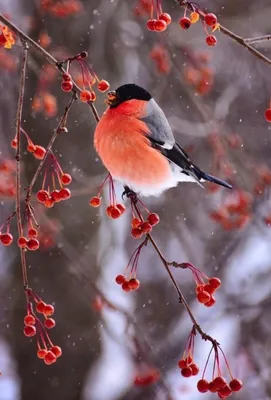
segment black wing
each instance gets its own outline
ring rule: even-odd
[[[179,144],[175,142],[172,149],[167,149],[163,147],[164,143],[163,142],[159,142],[148,136],[152,146],[162,153],[167,159],[173,163],[181,168],[180,172],[192,176],[197,182],[202,187],[201,180],[209,181],[218,184],[227,188],[232,189],[232,185],[228,184],[228,183],[202,171],[200,168],[193,164],[189,156],[185,151]]]

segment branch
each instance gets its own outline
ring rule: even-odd
[[[271,34],[268,35],[260,36],[259,37],[251,38],[244,39],[246,43],[253,44],[253,43],[257,43],[265,41],[267,41],[271,40]]]
[[[253,43],[253,39],[245,39],[238,35],[233,32],[227,28],[219,24],[219,30],[225,35],[229,37],[236,42],[247,49],[249,51],[255,56],[270,66],[271,66],[271,59],[270,59],[257,50],[253,48],[250,44]],[[200,16],[201,20],[204,20],[205,13],[196,7],[196,9],[189,1],[185,0],[175,0],[179,6],[180,6],[191,11],[192,12],[196,10]],[[255,41],[260,41],[259,38],[254,38],[257,40]]]
[[[20,74],[20,78],[19,93],[17,109],[16,118],[16,130],[17,148],[15,156],[16,162],[16,204],[15,208],[16,212],[17,220],[18,233],[19,237],[23,236],[23,230],[21,214],[21,204],[20,191],[21,187],[20,174],[21,144],[21,139],[20,141],[21,133],[21,126],[23,103],[25,84],[26,66],[27,62],[28,44],[21,38],[23,49],[22,62]],[[28,287],[26,264],[25,249],[20,248],[20,252],[22,268],[23,281],[24,287]]]

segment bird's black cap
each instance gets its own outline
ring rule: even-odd
[[[107,101],[110,106],[111,107],[115,107],[120,104],[128,100],[134,99],[146,101],[149,101],[152,97],[148,91],[141,87],[135,84],[126,84],[121,86],[114,91],[108,93],[108,95],[109,101]]]

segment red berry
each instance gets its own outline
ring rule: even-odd
[[[30,228],[28,231],[28,236],[31,238],[36,238],[38,236],[38,232],[37,229],[33,228]]]
[[[13,139],[11,142],[11,147],[15,149],[17,149],[17,143],[18,145],[17,139]]]
[[[136,239],[138,239],[142,237],[143,233],[141,229],[139,228],[133,228],[131,231],[131,236]]]
[[[35,152],[36,148],[36,147],[32,142],[28,142],[27,149],[28,152],[33,153]]]
[[[216,377],[213,381],[213,384],[218,391],[224,388],[227,384],[226,379],[221,376]]]
[[[149,233],[152,229],[152,225],[148,222],[143,222],[140,226],[141,229],[144,234],[145,234]]]
[[[271,108],[268,108],[265,112],[265,117],[268,122],[271,122]]]
[[[18,239],[17,243],[20,248],[26,248],[27,246],[27,238],[22,236],[23,237],[18,238]]]
[[[205,291],[206,290],[202,291],[197,294],[197,298],[199,302],[203,304],[207,303],[211,299],[211,295],[207,292]]]
[[[178,361],[178,366],[181,370],[182,369],[187,367],[187,363],[186,359],[182,359]]]
[[[237,392],[241,390],[243,386],[243,385],[241,381],[237,379],[233,379],[229,384],[230,387],[233,392]]]
[[[165,31],[167,27],[167,23],[163,20],[156,20],[154,23],[154,27],[155,31],[160,32]]]
[[[217,23],[217,18],[214,13],[210,13],[206,14],[204,18],[205,22],[207,25],[212,27],[213,26]]]
[[[153,226],[157,225],[159,223],[160,219],[159,215],[155,213],[150,213],[148,216],[148,222]]]
[[[48,319],[45,319],[44,324],[45,327],[49,329],[53,328],[55,325],[56,324],[54,319],[50,318],[46,318]]]
[[[52,351],[48,351],[44,358],[44,360],[45,364],[50,365],[54,363],[55,361],[56,363],[56,356]]]
[[[27,326],[31,326],[35,324],[36,320],[34,316],[30,314],[29,314],[25,316],[24,319],[24,324]]]
[[[213,277],[212,278],[208,278],[210,279],[208,280],[211,287],[212,287],[216,289],[218,289],[221,285],[221,280],[219,278]]]
[[[39,247],[39,241],[37,239],[33,238],[31,239],[29,239],[27,243],[27,249],[33,251],[37,250]]]
[[[66,173],[61,176],[61,181],[63,185],[68,185],[72,182],[72,178],[71,175],[70,175]]]
[[[218,391],[218,390],[214,384],[214,383],[212,380],[209,384],[209,391],[213,393],[219,392]]]
[[[122,288],[125,292],[129,292],[131,290],[129,286],[129,282],[127,281],[122,284]]]
[[[211,297],[209,301],[203,304],[207,307],[211,307],[215,304],[216,300],[215,300],[214,296],[211,295]]]
[[[46,304],[42,301],[41,301],[37,303],[36,306],[36,311],[43,314]]]
[[[25,326],[24,329],[24,335],[28,337],[32,337],[35,336],[36,332],[36,328],[33,326]]]
[[[37,145],[35,148],[34,153],[33,153],[35,158],[41,160],[43,159],[46,153],[46,149],[44,147]]]
[[[99,91],[102,92],[104,92],[108,90],[110,86],[108,82],[105,80],[101,80],[99,81],[97,86]]]
[[[111,210],[110,215],[112,219],[116,219],[120,217],[121,215],[121,211],[115,206],[113,206]]]
[[[221,398],[225,398],[229,397],[232,393],[232,391],[229,385],[224,386],[222,389],[220,389],[218,393]]]
[[[69,92],[73,89],[73,85],[72,81],[62,81],[61,85],[61,89],[65,92]]]
[[[196,286],[195,291],[197,294],[205,290],[205,285],[204,284],[200,284]]]
[[[111,212],[114,207],[114,206],[111,205],[106,208],[106,212],[107,216],[111,218]]]
[[[64,73],[62,76],[62,80],[65,81],[71,81],[71,75],[68,73]]]
[[[183,29],[187,30],[191,25],[191,21],[188,17],[184,17],[180,19],[179,23],[182,29]]]
[[[198,375],[199,371],[199,367],[194,363],[193,362],[190,366],[190,367],[192,370],[192,375],[194,376]]]
[[[121,215],[125,212],[126,208],[124,204],[119,203],[117,204],[116,205],[116,206],[119,210],[121,213]]]
[[[54,199],[50,196],[50,197],[46,199],[44,203],[45,207],[50,208],[52,208],[53,207],[55,203]]]
[[[210,284],[206,284],[205,286],[204,284],[204,288],[203,290],[207,292],[211,295],[215,293],[216,289],[217,288],[212,287]]]
[[[2,245],[7,246],[11,245],[13,241],[13,236],[9,233],[2,233],[0,237],[0,241]]]
[[[155,29],[154,25],[156,21],[155,19],[149,19],[147,22],[147,26],[148,30],[153,31],[155,31]]]
[[[182,376],[188,378],[192,376],[192,371],[191,367],[186,367],[182,369],[181,372]]]
[[[208,46],[212,46],[211,47],[216,45],[217,41],[216,37],[212,35],[210,35],[206,37],[206,42]]]
[[[91,91],[85,90],[81,92],[80,95],[80,99],[82,102],[86,102],[91,101],[92,97],[92,93],[90,92]]]
[[[67,188],[62,188],[59,192],[59,197],[63,200],[65,200],[71,197],[71,193],[69,189]]]
[[[116,283],[119,285],[121,285],[126,282],[126,278],[122,275],[118,275],[115,279]]]
[[[132,278],[132,280],[131,278],[128,282],[128,286],[130,290],[136,290],[138,289],[140,285],[140,281],[137,279]]]
[[[207,381],[208,380],[203,379],[199,380],[197,384],[197,388],[200,393],[205,393],[209,391],[209,382]]]
[[[56,358],[58,358],[62,355],[62,351],[61,347],[57,346],[53,346],[50,350],[55,354]]]
[[[51,198],[53,201],[53,203],[57,203],[61,201],[63,199],[61,199],[59,194],[59,190],[55,190],[51,192]]]
[[[44,349],[39,349],[37,352],[37,354],[38,358],[43,359],[44,359],[44,358],[46,355],[48,351]]]
[[[142,221],[138,218],[133,218],[131,224],[132,228],[137,228],[141,225]]]
[[[90,199],[89,203],[92,207],[96,207],[95,208],[100,206],[101,202],[101,198],[96,196],[95,196],[91,199]]]
[[[45,304],[43,311],[43,314],[48,317],[49,316],[53,315],[54,311],[54,307],[53,306],[49,304]]]
[[[46,199],[47,200],[49,197],[49,193],[45,190],[39,190],[36,195],[37,199],[40,203],[44,203]]]
[[[171,16],[167,13],[162,13],[159,17],[159,19],[165,21],[168,26],[171,22]]]

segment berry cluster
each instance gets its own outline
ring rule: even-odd
[[[150,56],[154,61],[158,72],[162,74],[169,74],[169,73],[171,69],[171,65],[170,56],[168,51],[165,46],[164,46],[160,44],[155,44],[153,48],[150,53]]]
[[[179,23],[182,29],[186,30],[190,28],[191,24],[192,24],[196,23],[200,18],[204,25],[204,29],[206,33],[206,44],[211,47],[216,45],[217,41],[216,37],[214,35],[210,35],[208,32],[207,27],[211,27],[213,32],[217,29],[219,29],[219,25],[217,22],[217,18],[215,14],[211,13],[204,14],[201,10],[195,8],[193,12],[191,12],[190,17],[187,17],[186,14],[187,10],[186,9],[184,15],[179,21]]]
[[[157,225],[159,223],[160,219],[158,214],[154,213],[149,213],[148,211],[148,216],[146,221],[143,220],[143,218],[139,218],[134,216],[131,222],[131,228],[132,226],[131,232],[131,236],[136,239],[137,239],[141,238],[143,234],[147,234],[151,232],[153,226]]]
[[[151,5],[145,4],[141,1],[141,8],[149,13],[150,17],[150,18],[147,22],[146,27],[147,25],[148,30],[152,31],[161,32],[166,30],[168,26],[171,22],[171,17],[168,13],[164,13],[162,9],[161,0],[158,0],[155,2],[152,0]],[[156,15],[156,18],[153,16]]]
[[[205,95],[209,93],[213,86],[214,80],[214,75],[208,64],[209,60],[209,55],[205,53],[196,53],[190,50],[187,50],[187,65],[184,70],[184,77],[188,84],[192,86],[199,95]]]
[[[26,148],[29,153],[33,154],[33,155],[36,159],[41,160],[43,159],[46,153],[46,149],[43,147],[38,145],[34,145],[34,144],[27,133],[22,129],[21,128],[21,133],[23,133],[27,140],[27,148]],[[12,148],[17,149],[18,141],[17,136],[14,136],[16,137],[12,140],[11,145]]]
[[[2,159],[0,162],[0,195],[3,196],[10,197],[14,197],[16,193],[16,189],[15,168],[15,164],[13,161],[6,159]]]
[[[245,226],[248,221],[250,220],[252,203],[253,199],[250,193],[246,192],[242,190],[238,190],[230,196],[230,200],[225,203],[220,209],[214,211],[210,214],[210,218],[221,225],[225,230],[239,229]]]
[[[101,204],[101,193],[104,186],[107,181],[109,180],[109,192],[110,204],[106,209],[106,213],[108,217],[113,219],[117,219],[122,215],[123,215],[126,210],[126,209],[125,205],[121,203],[117,203],[117,202],[113,179],[109,173],[106,178],[104,180],[99,190],[98,194],[90,199],[89,203],[92,207],[96,208],[100,206]]]
[[[60,347],[53,344],[47,332],[47,329],[52,329],[55,325],[55,320],[51,317],[54,312],[54,308],[52,304],[47,304],[35,293],[31,289],[27,288],[26,290],[27,304],[27,314],[24,318],[24,335],[27,337],[33,337],[38,335],[37,339],[37,343],[38,349],[37,354],[38,358],[43,359],[46,365],[51,365],[62,355],[62,351]],[[45,319],[43,323],[40,320],[35,313],[35,311],[43,315]],[[36,304],[35,310],[34,312],[33,304]]]
[[[64,173],[58,161],[51,151],[48,156],[42,185],[42,189],[37,192],[36,197],[39,202],[43,204],[48,208],[52,208],[55,204],[63,200],[67,200],[71,197],[71,193],[69,189],[63,186],[70,185],[72,181],[72,177],[68,173]],[[58,190],[56,182],[58,182],[59,188]],[[52,185],[53,190],[49,189]],[[49,188],[45,191],[45,187]]]
[[[209,278],[209,280],[207,284],[199,284],[196,288],[195,290],[197,295],[197,300],[201,303],[205,305],[206,307],[210,307],[214,305],[215,303],[215,299],[213,295],[218,288],[220,287],[221,283],[221,281],[217,278]]]
[[[136,278],[136,274],[138,266],[139,259],[142,248],[147,245],[148,241],[148,237],[146,237],[140,245],[136,248],[132,254],[126,267],[126,270],[125,275],[118,275],[115,280],[118,285],[121,285],[122,289],[126,292],[130,292],[132,290],[136,290],[138,289],[140,285],[140,281]]]
[[[137,386],[148,386],[153,384],[157,382],[160,378],[160,373],[157,369],[153,368],[148,368],[141,372],[136,375],[134,379],[134,385]]]
[[[92,68],[86,61],[88,53],[84,51],[64,61],[67,63],[67,68],[66,72],[62,76],[62,82],[61,86],[62,90],[66,92],[70,92],[73,88],[74,84],[73,83],[71,74],[69,72],[70,66],[72,62],[76,61],[80,67],[81,72],[82,76],[82,83],[83,89],[80,93],[80,100],[83,102],[94,102],[96,99],[96,94],[93,87],[96,83],[97,89],[102,93],[107,91],[110,87],[109,83],[105,80],[100,80],[97,75]],[[86,89],[88,86],[89,90]]]
[[[196,333],[195,328],[193,327],[187,339],[187,340],[184,352],[181,359],[178,362],[178,367],[180,368],[182,376],[187,378],[198,375],[199,371],[199,367],[197,365],[194,361],[194,344]]]
[[[131,278],[127,280],[125,276],[123,275],[118,275],[115,279],[115,280],[117,284],[122,286],[122,289],[126,292],[127,292],[138,289],[140,285],[140,281],[139,280],[135,278]]]
[[[214,305],[216,301],[214,295],[214,294],[218,289],[221,285],[220,279],[216,277],[208,277],[198,269],[190,263],[184,263],[177,265],[185,269],[187,268],[190,269],[193,275],[196,285],[195,291],[197,296],[197,300],[202,304],[203,304],[207,307],[210,307]]]
[[[17,243],[20,248],[29,250],[34,251],[38,249],[40,245],[38,238],[37,240],[38,234],[38,230],[32,227],[28,230],[28,238],[24,236],[20,236],[18,239]]]
[[[216,342],[212,348],[209,354],[203,373],[202,379],[199,380],[197,384],[197,388],[200,393],[207,393],[205,392],[217,393],[218,397],[224,399],[228,398],[233,392],[237,392],[241,390],[243,385],[239,379],[234,378],[232,374],[227,360],[224,353],[220,347]],[[212,377],[211,381],[206,380],[204,377],[206,370],[208,364],[210,359],[211,354],[214,350],[214,361]],[[222,354],[225,364],[230,376],[230,380],[227,384],[227,380],[222,376],[221,372],[219,356],[219,352]]]
[[[83,10],[83,5],[81,1],[79,0],[42,0],[41,3],[41,10],[50,14],[54,16],[55,17],[64,18],[73,15],[77,14]]]

